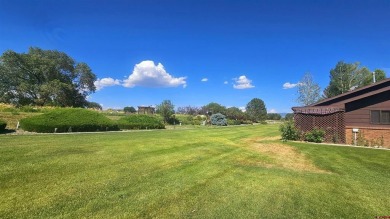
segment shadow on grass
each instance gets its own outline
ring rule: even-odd
[[[3,134],[9,134],[14,133],[17,131],[10,129],[7,129],[0,131],[0,135]]]

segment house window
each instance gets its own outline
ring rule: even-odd
[[[372,110],[371,113],[371,123],[374,124],[390,124],[390,111],[374,110]]]

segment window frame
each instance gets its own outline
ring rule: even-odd
[[[383,120],[382,114],[383,112],[390,113],[390,110],[370,110],[370,124],[381,125],[390,125],[390,118],[389,121],[385,122]],[[377,122],[373,122],[373,112],[379,112],[379,121]]]

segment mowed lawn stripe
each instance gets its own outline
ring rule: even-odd
[[[390,152],[357,148],[348,148],[300,143],[283,143],[273,137],[278,136],[278,125],[259,125],[221,128],[202,128],[183,130],[167,130],[132,132],[56,135],[0,136],[0,198],[0,218],[77,218],[81,217],[104,218],[222,218],[256,218],[349,217],[362,218],[386,214],[390,200],[388,174],[389,164],[386,159]],[[262,144],[282,145],[291,148],[303,158],[325,172],[306,171],[284,168],[278,155],[252,149],[248,142],[251,137]]]

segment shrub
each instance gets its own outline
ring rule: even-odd
[[[241,121],[239,120],[231,119],[226,120],[228,121],[228,125],[241,125]]]
[[[154,116],[133,114],[135,115],[131,115],[120,118],[117,122],[118,125],[120,129],[164,129],[165,127],[161,120]]]
[[[27,131],[43,133],[50,133],[57,132],[66,132],[70,131],[77,132],[85,132],[104,131],[108,131],[119,130],[118,126],[112,121],[103,115],[98,112],[90,110],[78,108],[64,108],[60,109],[52,110],[48,112],[41,115],[25,118],[19,121],[22,129]]]
[[[215,114],[211,115],[211,123],[212,125],[225,126],[227,125],[227,121],[226,117],[222,114],[220,113]]]
[[[0,132],[4,131],[7,125],[6,121],[5,121],[1,119],[0,120]]]
[[[314,130],[305,133],[305,140],[309,142],[312,142],[319,143],[323,142],[325,134],[325,131],[321,129],[317,128],[312,129]]]
[[[283,141],[292,140],[297,140],[300,138],[298,132],[298,131],[295,126],[294,122],[292,120],[288,120],[281,124],[279,129],[281,133],[281,136]]]

